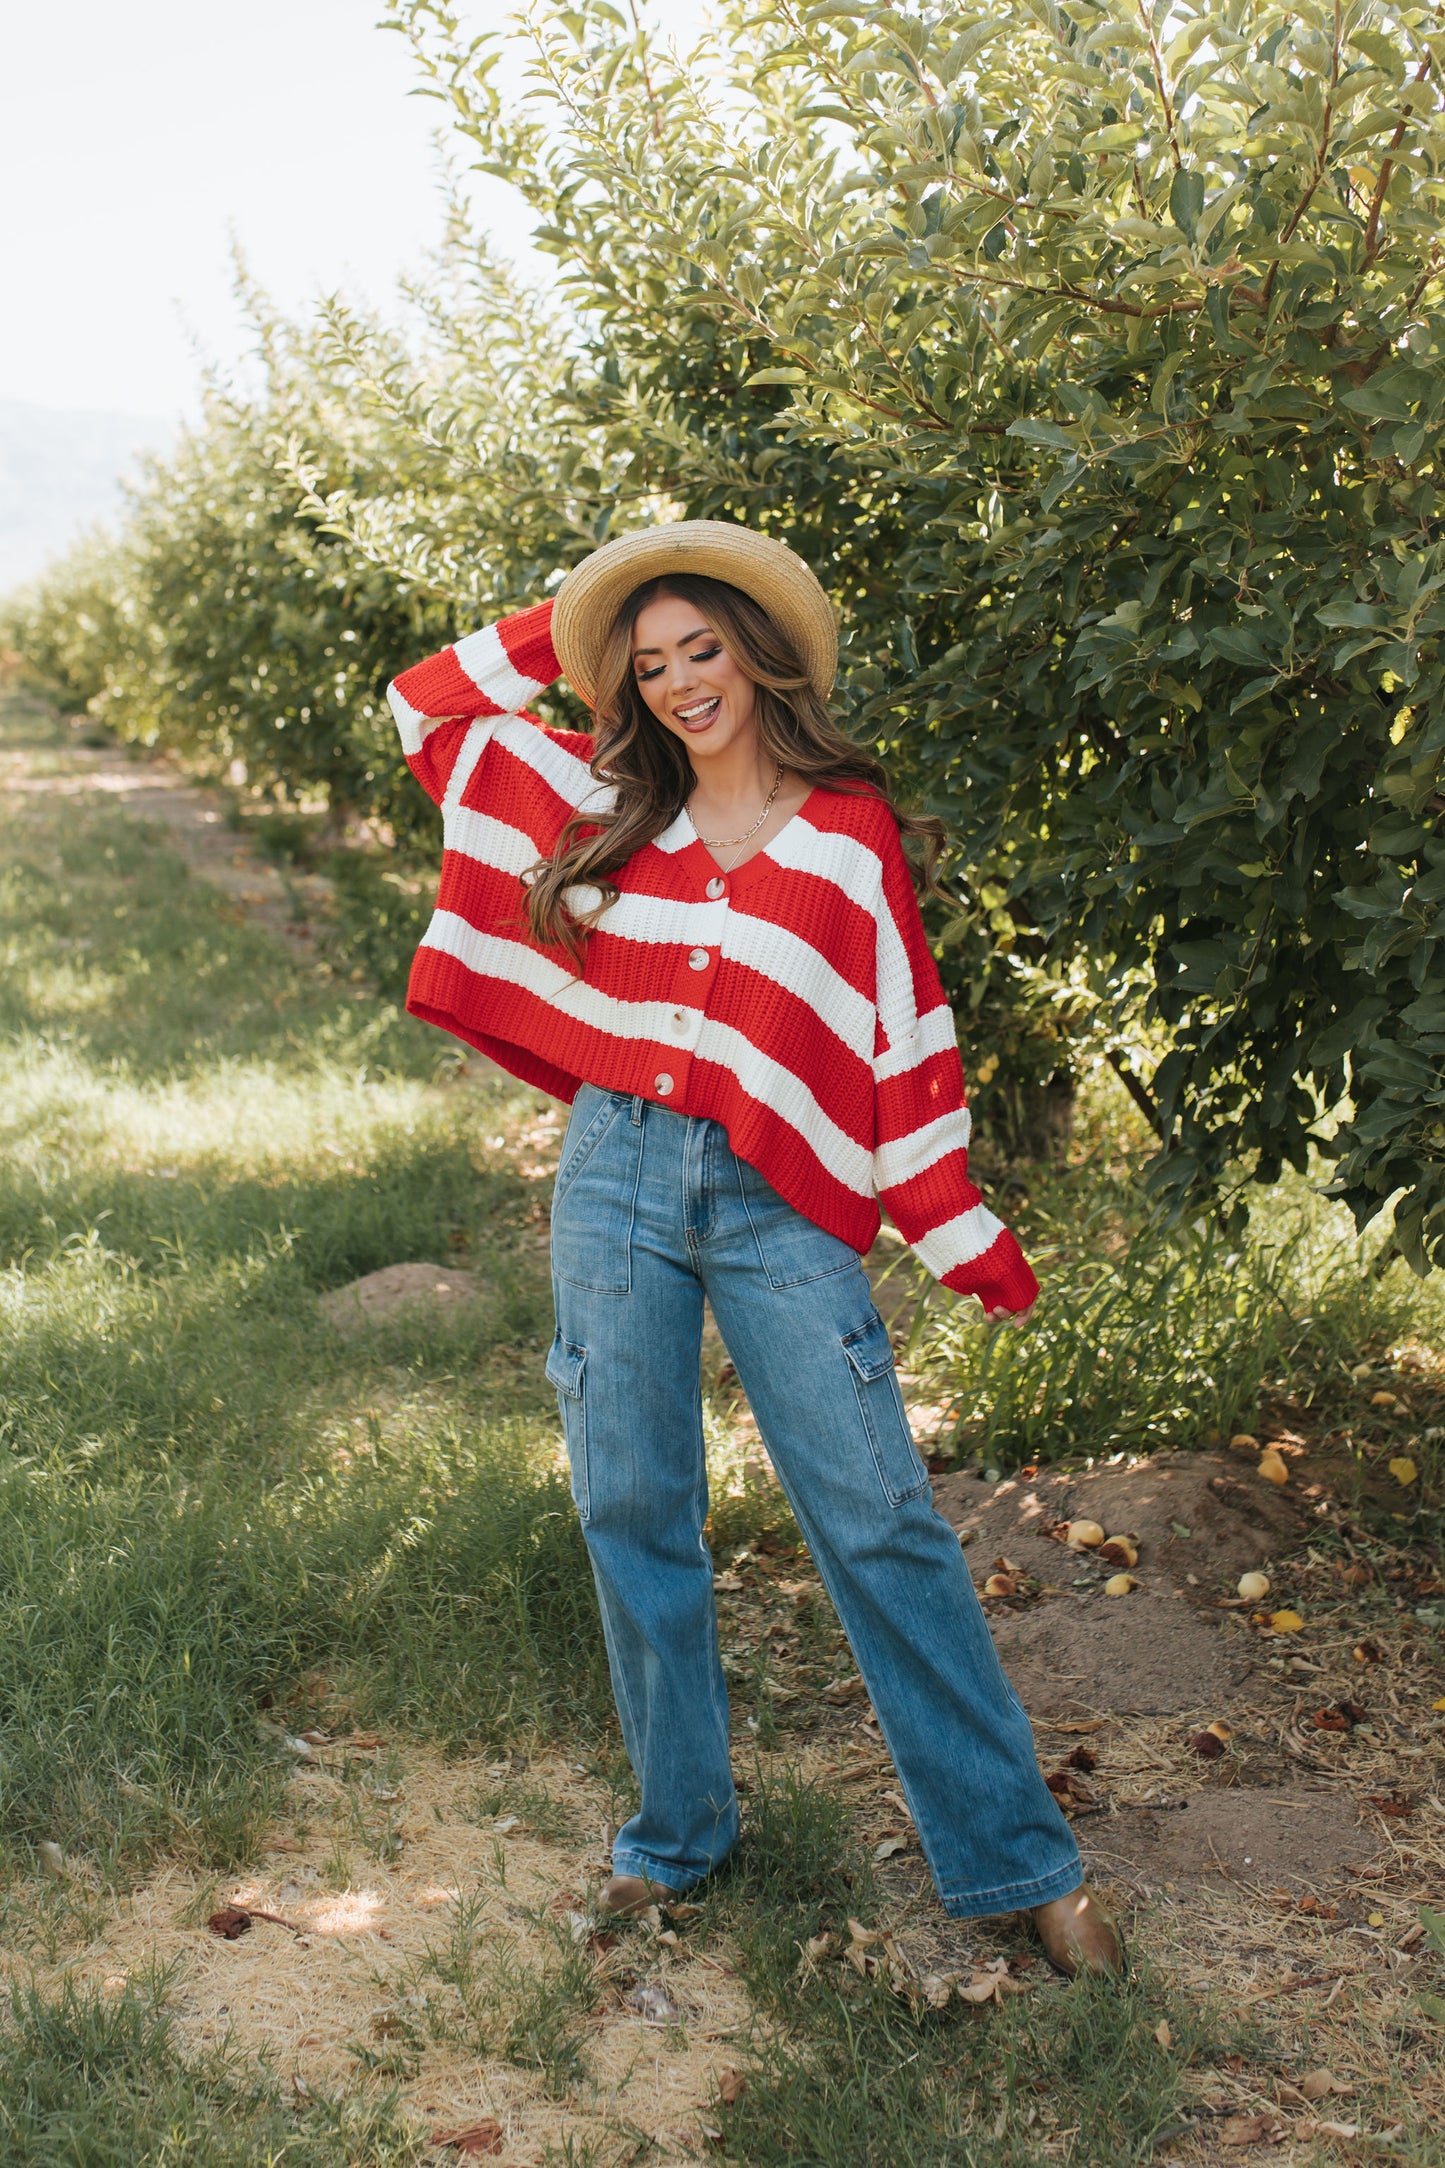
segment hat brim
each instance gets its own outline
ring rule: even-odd
[[[600,664],[621,607],[640,584],[671,573],[696,573],[724,581],[746,593],[764,609],[794,645],[814,690],[826,698],[837,675],[837,630],[833,609],[817,578],[799,556],[781,542],[747,528],[716,521],[684,521],[633,532],[601,546],[569,572],[557,593],[551,627],[552,641],[564,676],[589,706],[595,703]]]

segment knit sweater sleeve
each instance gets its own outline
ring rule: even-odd
[[[549,631],[553,606],[551,599],[475,632],[401,673],[388,687],[387,695],[409,767],[435,803],[443,803],[458,755],[478,722],[522,714],[528,703],[560,674]]]
[[[1012,1233],[989,1211],[969,1176],[967,1153],[971,1127],[952,1013],[946,1003],[901,847],[886,852],[879,904],[876,1001],[878,1016],[875,1058],[875,1187],[896,1226],[929,1270],[955,1293],[977,1295],[987,1311],[1022,1312],[1035,1300],[1039,1286]]]

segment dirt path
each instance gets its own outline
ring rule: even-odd
[[[90,797],[111,803],[131,816],[156,823],[193,873],[225,893],[248,918],[284,939],[296,952],[309,956],[313,949],[312,917],[324,916],[330,888],[321,876],[296,873],[285,876],[228,820],[229,802],[223,791],[194,782],[165,758],[118,745],[99,743],[92,725],[72,726],[72,742],[56,751],[6,750],[0,753],[0,793],[56,799]]]

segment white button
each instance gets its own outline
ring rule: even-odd
[[[659,1096],[668,1096],[674,1088],[674,1079],[669,1073],[663,1072],[655,1076],[654,1087]]]
[[[690,967],[696,971],[706,969],[710,960],[709,952],[705,949],[696,948],[690,952],[689,961]]]
[[[716,900],[724,896],[726,892],[726,882],[719,876],[713,876],[706,885],[706,894],[711,900]]]

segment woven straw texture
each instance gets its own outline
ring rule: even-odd
[[[762,605],[794,643],[816,690],[826,697],[837,674],[837,630],[832,606],[815,576],[799,556],[777,540],[736,525],[711,521],[686,521],[634,532],[605,544],[569,572],[556,597],[551,633],[565,678],[589,705],[594,701],[602,652],[620,606],[641,583],[669,573],[694,572],[731,583]]]

